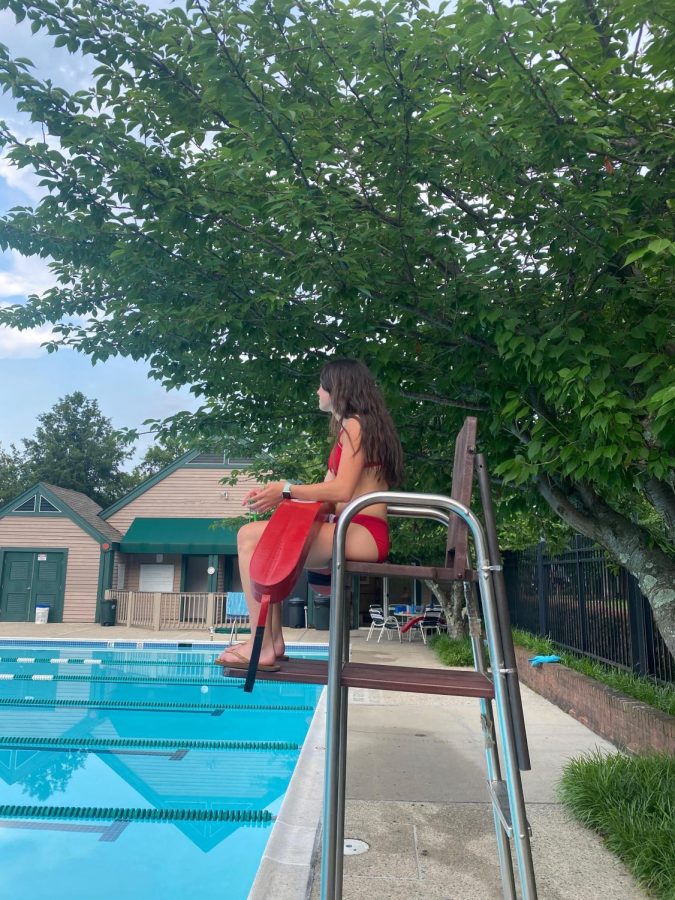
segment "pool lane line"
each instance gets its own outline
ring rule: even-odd
[[[149,822],[199,821],[234,822],[245,824],[262,824],[271,823],[275,817],[267,810],[235,809],[217,809],[213,810],[191,809],[122,808],[104,807],[68,807],[46,806],[26,806],[5,804],[0,806],[0,818],[35,819],[121,820],[126,821]]]
[[[84,675],[38,674],[12,673],[0,673],[0,681],[33,681],[66,682],[109,683],[146,684],[151,683],[158,683],[162,685],[207,685],[216,686],[241,685],[245,679],[236,677],[226,677],[220,676],[215,678],[192,676],[180,676],[158,680],[150,675],[98,675],[88,674]]]
[[[183,660],[121,659],[113,657],[109,658],[49,657],[17,656],[0,656],[0,662],[26,664],[50,664],[115,665],[157,665],[178,667],[183,666],[191,666],[204,667],[214,665],[213,660],[216,654],[215,648],[212,654],[208,654],[204,660],[191,662]]]
[[[0,737],[0,748],[25,748],[90,750],[97,748],[136,748],[236,751],[246,750],[265,751],[298,751],[301,745],[291,741],[239,740],[143,738],[120,738],[88,737],[84,738],[70,737],[53,738],[49,737],[9,737]]]
[[[210,704],[174,703],[110,700],[99,700],[56,698],[52,699],[27,697],[25,698],[0,698],[0,706],[19,707],[25,706],[32,707],[70,707],[81,708],[171,711],[208,712],[222,712],[226,710],[259,711],[271,711],[310,712],[314,710],[314,705],[249,704],[225,703]]]

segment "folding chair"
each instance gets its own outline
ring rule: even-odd
[[[424,644],[427,644],[427,637],[429,633],[433,633],[440,634],[442,617],[442,609],[435,610],[427,609],[417,625],[421,634]]]
[[[379,631],[378,644],[385,632],[389,641],[394,631],[398,634],[399,643],[402,640],[399,622],[394,616],[384,616],[382,609],[378,607],[370,607],[369,612],[371,619],[371,625],[365,641],[369,641],[375,631]]]

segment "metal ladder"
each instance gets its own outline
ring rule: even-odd
[[[332,588],[330,612],[330,640],[327,685],[327,735],[320,900],[342,900],[344,824],[347,752],[348,685],[343,673],[349,669],[349,618],[345,610],[345,575],[365,570],[363,564],[345,562],[345,543],[347,528],[354,515],[369,505],[382,502],[387,505],[389,515],[432,519],[451,527],[457,516],[467,526],[473,538],[475,558],[475,574],[480,594],[490,661],[492,690],[479,697],[480,718],[484,737],[488,792],[492,806],[504,900],[516,900],[516,889],[511,853],[513,844],[522,900],[536,900],[537,894],[520,770],[529,768],[529,764],[515,660],[506,604],[486,469],[479,454],[475,462],[488,529],[486,533],[474,513],[461,502],[444,495],[395,492],[376,492],[359,497],[348,504],[341,513],[335,531],[332,567]],[[487,668],[474,599],[469,596],[471,638],[476,672],[487,676]],[[367,574],[387,574],[398,567],[385,564],[367,564]],[[478,696],[474,691],[463,693],[461,686],[432,692],[462,696]],[[381,689],[402,689],[386,681],[387,667],[383,665]],[[497,732],[502,749],[504,774],[500,762]],[[492,706],[492,693],[496,709],[496,729]]]

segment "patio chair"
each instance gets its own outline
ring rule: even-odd
[[[375,631],[379,631],[378,644],[383,634],[386,633],[388,640],[391,640],[393,632],[397,632],[400,643],[402,639],[399,622],[394,616],[387,616],[385,617],[381,608],[371,607],[369,611],[371,619],[371,625],[366,640],[368,642]]]
[[[433,633],[440,634],[442,622],[442,609],[434,610],[427,609],[417,625],[421,634],[424,644],[426,644],[428,634]]]

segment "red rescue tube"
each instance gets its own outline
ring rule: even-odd
[[[321,525],[327,519],[328,505],[317,502],[305,502],[288,500],[280,504],[267,524],[251,559],[249,572],[255,597],[261,602],[261,607],[244,688],[244,692],[251,692],[254,687],[269,605],[282,602],[288,595],[299,577],[312,544]]]
[[[321,525],[326,521],[328,506],[323,503],[286,500],[281,502],[268,522],[252,557],[249,570],[253,589],[257,600],[267,593],[270,597],[270,603],[278,603],[286,599],[302,572],[308,553]]]

